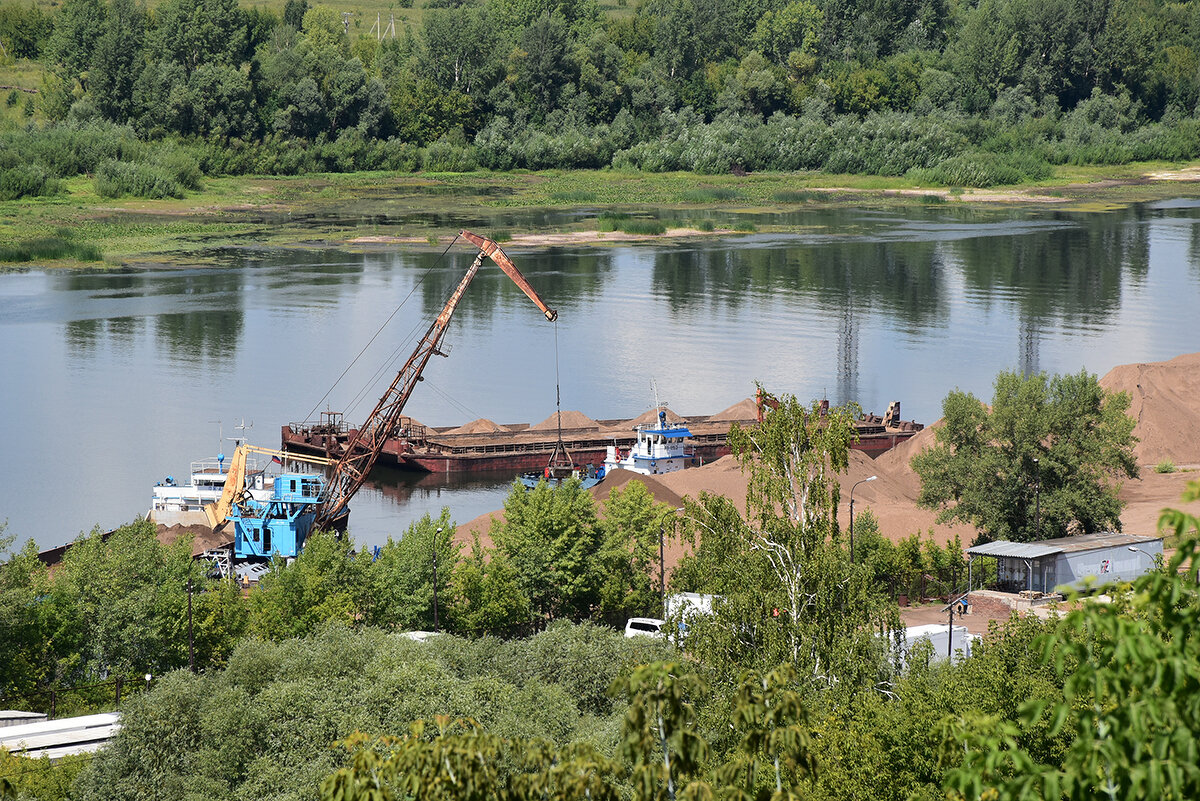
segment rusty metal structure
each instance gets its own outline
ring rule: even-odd
[[[438,349],[454,312],[485,258],[489,258],[536,304],[548,321],[555,322],[558,312],[549,308],[496,242],[463,229],[459,235],[479,248],[479,253],[427,331],[361,427],[351,435],[340,457],[333,468],[327,498],[318,510],[315,526],[323,529],[345,514],[349,502],[363,483],[401,419],[402,412],[432,355],[447,356]]]

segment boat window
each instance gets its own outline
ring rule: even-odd
[[[261,529],[257,528],[253,528],[253,540],[257,543],[260,539],[260,533]]]
[[[297,483],[294,479],[290,481],[291,487],[291,492],[296,492],[297,487]]]

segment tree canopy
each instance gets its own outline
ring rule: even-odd
[[[1007,371],[997,376],[991,406],[986,406],[971,393],[952,391],[943,402],[943,424],[935,430],[936,444],[913,457],[912,466],[921,478],[920,506],[939,509],[938,522],[961,522],[977,527],[980,541],[1003,540],[1023,542],[1105,530],[1120,530],[1119,479],[1138,477],[1139,471],[1133,453],[1133,420],[1126,415],[1130,402],[1126,393],[1107,394],[1095,376],[1083,371],[1074,375],[1021,375]]]

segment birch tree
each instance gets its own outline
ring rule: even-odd
[[[859,412],[855,406],[829,408],[818,402],[805,407],[792,396],[766,397],[767,412],[761,425],[750,428],[734,427],[730,435],[731,449],[749,479],[744,508],[740,510],[729,499],[705,496],[689,510],[695,554],[682,564],[674,583],[677,587],[722,595],[714,618],[693,621],[688,634],[688,647],[720,662],[767,668],[786,662],[795,665],[800,677],[824,688],[844,684],[847,688],[876,685],[887,675],[882,660],[886,640],[875,635],[898,628],[898,613],[863,566],[852,565],[835,518],[841,495],[836,477],[848,467],[849,450],[857,435],[854,421]]]

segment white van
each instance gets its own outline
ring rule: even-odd
[[[623,635],[627,638],[642,636],[653,637],[660,637],[664,636],[662,629],[665,621],[657,618],[649,618],[638,617],[628,619]]]

